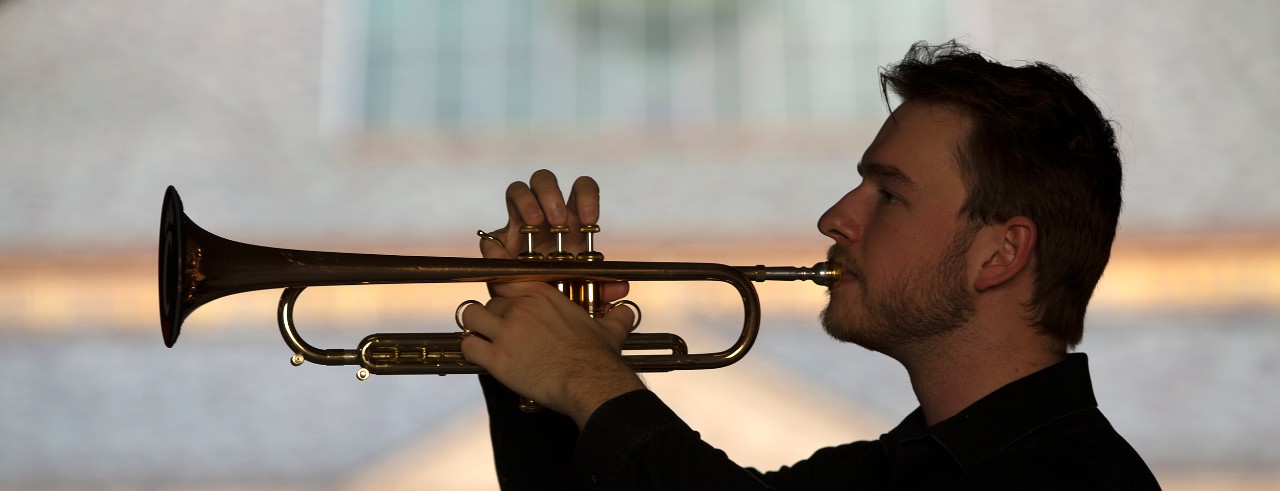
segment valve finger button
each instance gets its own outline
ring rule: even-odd
[[[575,255],[564,250],[564,234],[569,232],[569,228],[566,226],[561,225],[550,227],[549,231],[556,235],[556,251],[547,255],[548,259],[560,261],[565,260],[571,260],[575,259]]]
[[[520,259],[531,260],[541,260],[546,257],[542,254],[534,251],[533,234],[540,232],[539,227],[531,225],[526,225],[519,228],[519,232],[525,236],[525,250],[519,253],[517,257]]]
[[[577,255],[579,261],[604,261],[604,254],[596,252],[595,235],[600,232],[600,225],[584,225],[578,228],[578,231],[587,234],[587,251]]]

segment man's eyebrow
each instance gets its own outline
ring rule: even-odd
[[[873,162],[860,162],[857,167],[858,174],[865,179],[873,177],[890,181],[907,188],[916,188],[916,183],[906,175],[898,168],[891,165]]]

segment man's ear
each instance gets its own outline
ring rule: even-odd
[[[1037,230],[1033,221],[1026,216],[1016,216],[998,225],[990,226],[996,229],[990,232],[998,234],[998,240],[992,242],[993,247],[987,251],[983,251],[983,261],[974,284],[975,289],[980,292],[1003,284],[1011,280],[1030,265],[1037,238]]]

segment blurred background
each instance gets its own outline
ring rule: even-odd
[[[475,377],[377,376],[359,383],[350,367],[293,366],[273,322],[277,291],[243,294],[213,302],[190,317],[175,348],[164,348],[156,319],[155,244],[164,187],[176,185],[193,220],[219,236],[267,246],[359,252],[475,256],[475,231],[503,225],[505,186],[544,167],[564,178],[593,174],[604,189],[599,248],[612,259],[808,265],[820,259],[828,241],[813,228],[819,214],[859,182],[853,166],[886,115],[876,70],[901,58],[913,41],[960,39],[1003,61],[1045,60],[1077,76],[1117,125],[1127,166],[1126,207],[1113,260],[1097,291],[1080,351],[1089,352],[1100,406],[1153,467],[1166,490],[1280,488],[1280,396],[1274,388],[1280,369],[1280,110],[1279,4],[1270,1],[774,0],[106,1],[0,1],[0,489],[495,489],[485,419]],[[651,375],[646,378],[704,437],[744,465],[774,468],[808,456],[817,447],[878,436],[916,407],[904,372],[882,356],[828,340],[816,324],[824,293],[809,284],[761,284],[764,330],[746,361],[722,370]],[[298,314],[303,336],[322,348],[350,348],[371,331],[452,331],[454,306],[484,290],[468,286],[319,287],[302,296]],[[649,331],[680,332],[695,350],[717,351],[734,338],[741,315],[732,294],[714,286],[647,284],[632,287]]]

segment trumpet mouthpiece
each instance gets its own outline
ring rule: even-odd
[[[757,282],[772,281],[785,281],[808,280],[818,285],[830,287],[835,285],[839,282],[842,273],[839,264],[832,262],[820,262],[811,267],[793,267],[789,266],[771,267],[762,265],[743,267],[736,267],[746,276],[750,279]]]

